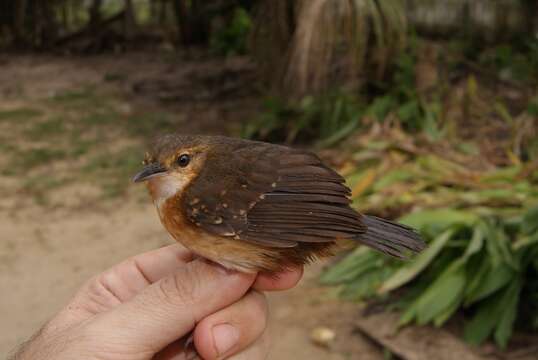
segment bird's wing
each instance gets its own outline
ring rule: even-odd
[[[218,165],[222,153],[206,161],[212,161],[213,174],[201,173],[184,198],[187,218],[207,231],[222,236],[227,236],[269,247],[282,248],[293,247],[302,242],[319,243],[355,237],[366,230],[361,221],[361,216],[348,206],[350,190],[344,185],[344,179],[333,170],[325,166],[315,154],[280,146],[255,143],[248,143],[251,145],[235,149],[228,154],[227,164],[234,163],[228,169]],[[219,178],[215,180],[215,174],[219,174]],[[213,167],[216,163],[218,170]]]

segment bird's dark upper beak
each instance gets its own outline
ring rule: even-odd
[[[168,171],[162,165],[157,162],[155,162],[145,166],[145,167],[132,178],[132,181],[136,183],[148,180],[151,178],[161,175],[163,175]]]

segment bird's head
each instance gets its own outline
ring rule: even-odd
[[[172,196],[180,195],[189,183],[193,181],[201,171],[208,152],[212,147],[204,136],[195,136],[167,135],[157,139],[154,143],[150,151],[146,153],[143,163],[144,167],[132,179],[134,183],[143,182],[147,182],[151,194],[155,203],[159,205]]]

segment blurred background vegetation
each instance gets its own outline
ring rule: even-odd
[[[15,53],[50,53],[71,56],[126,52],[152,47],[171,56],[186,49],[201,48],[222,61],[240,54],[255,63],[255,90],[260,100],[258,115],[243,120],[239,133],[242,137],[313,147],[342,171],[353,190],[353,205],[363,212],[398,219],[417,228],[430,245],[426,251],[408,262],[398,262],[363,248],[356,249],[325,272],[321,282],[337,286],[343,298],[385,304],[401,311],[401,324],[455,324],[461,337],[475,345],[491,339],[505,349],[514,331],[538,331],[538,4],[535,0],[205,0],[102,0],[74,1],[0,0],[0,48]],[[32,108],[0,109],[0,124],[12,122],[10,135],[3,134],[0,148],[9,154],[2,176],[10,176],[84,154],[121,133],[139,137],[175,129],[173,117],[167,112],[122,115],[122,108],[108,95],[90,87],[58,94]],[[73,181],[80,177],[102,179],[103,172],[110,175],[104,186],[106,196],[120,196],[130,173],[139,163],[138,153],[129,145],[114,153],[91,152],[91,158],[68,176],[43,180],[42,172],[28,177],[22,189],[33,193],[45,204],[44,190]],[[50,145],[29,149],[8,139],[15,134]],[[43,116],[42,108],[54,108],[62,117]],[[122,73],[106,74],[106,81],[122,81]],[[68,132],[69,144],[63,144],[58,135]],[[152,84],[151,91],[160,92],[163,84]]]

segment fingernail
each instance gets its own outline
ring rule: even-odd
[[[236,345],[239,339],[239,333],[237,329],[233,326],[229,324],[220,324],[213,327],[212,332],[215,346],[217,350],[219,356],[226,354],[232,347]]]

